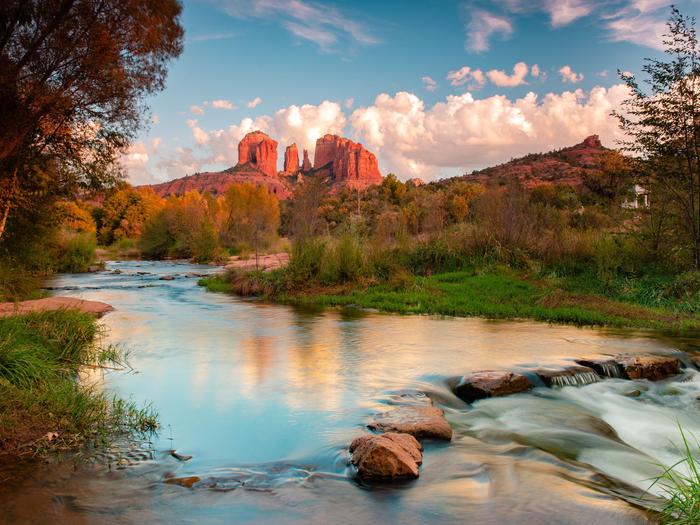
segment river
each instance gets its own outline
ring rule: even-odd
[[[505,523],[602,524],[648,523],[652,516],[643,508],[657,503],[649,479],[680,458],[678,425],[700,437],[700,373],[687,368],[682,376],[658,383],[609,379],[583,387],[537,388],[529,393],[466,404],[451,394],[446,380],[470,371],[498,369],[528,370],[543,365],[571,364],[575,358],[634,351],[670,354],[694,350],[698,341],[666,338],[643,332],[552,326],[546,324],[394,315],[346,310],[308,311],[205,292],[190,273],[210,273],[217,268],[182,263],[137,261],[108,263],[107,272],[58,276],[51,284],[58,294],[108,302],[116,310],[103,318],[107,341],[129,350],[133,372],[108,371],[85,380],[139,404],[151,403],[160,416],[161,432],[149,442],[117,447],[104,458],[76,466],[74,461],[28,464],[0,474],[0,522],[43,524],[220,523],[405,524],[440,523],[499,524]],[[420,479],[386,486],[356,483],[346,447],[375,415],[407,397],[429,396],[443,410],[455,433],[451,444],[426,442]],[[170,475],[209,479],[211,488],[187,488],[162,482]],[[181,462],[167,454],[171,447],[194,458]]]

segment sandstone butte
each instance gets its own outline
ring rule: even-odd
[[[297,146],[293,143],[287,147],[285,151],[284,164],[284,168],[283,170],[285,174],[292,174],[296,173],[299,169],[299,158]]]
[[[303,162],[300,169],[298,150],[296,144],[289,145],[285,151],[283,171],[277,172],[277,142],[261,131],[253,131],[245,136],[238,145],[239,161],[237,165],[224,171],[198,173],[151,186],[154,191],[163,198],[172,195],[182,195],[188,191],[194,190],[219,195],[224,193],[232,184],[249,182],[264,187],[281,199],[289,198],[293,192],[295,185],[302,181],[305,175],[322,175],[325,179],[333,192],[345,187],[361,190],[373,185],[381,184],[382,180],[376,156],[367,150],[360,144],[339,136],[327,134],[317,140],[313,166],[305,149],[303,153]]]

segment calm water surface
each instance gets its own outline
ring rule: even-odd
[[[451,394],[446,380],[466,372],[487,369],[530,369],[543,365],[571,364],[574,358],[631,351],[675,353],[694,349],[698,341],[664,339],[641,333],[573,328],[526,322],[502,322],[336,311],[308,311],[241,300],[204,291],[188,273],[207,273],[216,269],[181,263],[122,262],[109,264],[107,273],[59,276],[52,284],[59,294],[112,303],[116,310],[103,318],[109,341],[130,350],[133,373],[111,372],[85,380],[140,404],[148,402],[158,411],[163,429],[152,442],[116,449],[103,460],[76,469],[73,462],[25,467],[1,473],[0,523],[117,523],[334,523],[474,523],[622,524],[650,522],[644,507],[654,504],[653,494],[644,494],[660,465],[677,462],[678,424],[700,436],[700,374],[690,371],[668,382],[608,380],[583,387],[537,388],[528,394],[482,401],[470,407]],[[455,432],[451,444],[426,443],[421,479],[389,487],[363,486],[353,481],[347,449],[351,439],[362,434],[373,415],[399,403],[404,394],[427,395],[444,410]],[[162,483],[170,475],[201,477],[217,487],[189,489]],[[195,457],[184,464],[166,454],[172,448]],[[114,468],[120,457],[130,462],[127,468]],[[178,276],[174,281],[159,280],[164,275]]]

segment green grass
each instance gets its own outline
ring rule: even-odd
[[[206,288],[208,292],[230,293],[234,290],[230,280],[228,279],[226,275],[214,275],[212,276],[203,278],[198,281],[198,285]]]
[[[684,458],[674,465],[665,469],[662,475],[657,478],[651,486],[659,485],[667,501],[661,512],[661,523],[668,525],[695,525],[700,523],[700,465],[694,455],[693,449],[686,434],[680,428],[683,444],[682,453]],[[680,472],[679,467],[685,467],[686,473]],[[695,449],[700,447],[696,440]]]
[[[89,443],[106,443],[113,435],[130,432],[145,432],[154,430],[158,427],[157,417],[150,408],[139,408],[130,402],[107,396],[77,381],[78,373],[86,367],[93,368],[107,365],[126,366],[125,354],[114,347],[103,348],[99,344],[100,329],[93,316],[75,311],[60,310],[0,318],[0,460],[15,458],[55,449],[73,448]]]

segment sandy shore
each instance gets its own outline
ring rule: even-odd
[[[49,297],[40,299],[23,301],[16,303],[12,302],[0,303],[0,317],[41,311],[45,311],[63,309],[74,309],[100,317],[106,313],[112,311],[113,307],[106,303],[95,301],[88,301],[75,298],[63,297]]]

